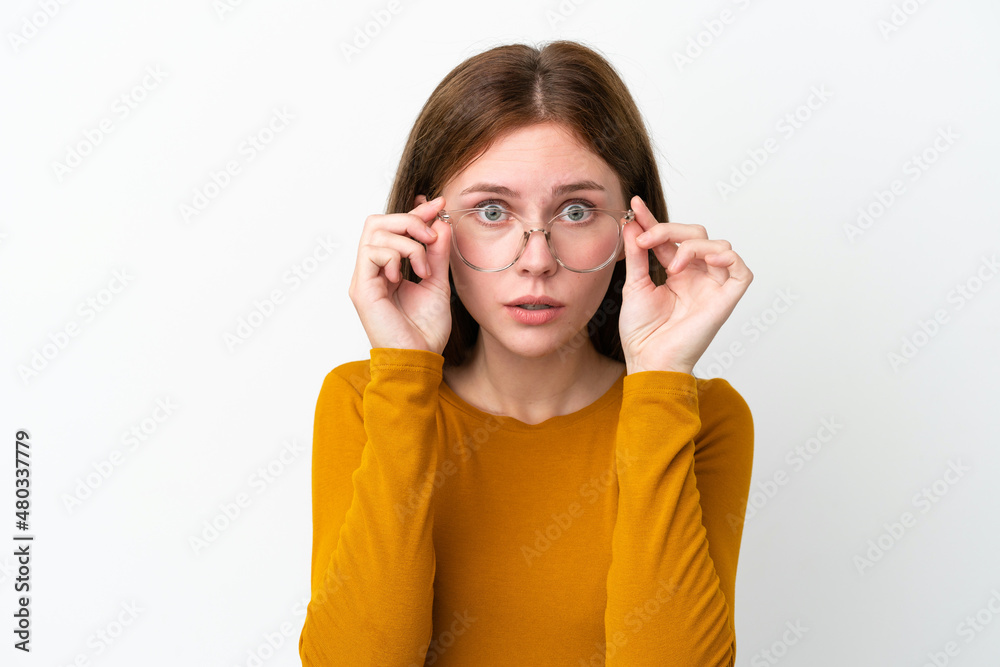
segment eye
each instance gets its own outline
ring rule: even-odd
[[[474,208],[479,209],[479,213],[482,217],[481,220],[493,223],[504,221],[503,215],[507,213],[497,200],[487,200],[477,204]]]
[[[478,202],[473,208],[481,209],[485,209],[487,208],[496,210],[497,209],[503,209],[506,202],[496,199],[489,199]]]
[[[595,208],[593,203],[584,199],[575,199],[566,203],[559,216],[573,222],[580,222],[585,218],[575,218],[569,216],[573,215],[579,215],[586,208]],[[477,203],[474,208],[483,209],[483,214],[487,215],[491,214],[495,215],[502,212],[507,212],[504,208],[505,202],[497,199],[488,199]],[[570,207],[574,208],[574,212],[570,214],[565,213]],[[497,222],[498,218],[486,218],[492,222]]]
[[[560,215],[560,217],[572,222],[583,222],[590,213],[585,209],[588,208],[579,203],[575,203],[566,207]],[[585,217],[571,217],[576,215],[582,215]]]

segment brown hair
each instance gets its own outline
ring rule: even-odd
[[[432,200],[444,185],[504,134],[540,122],[559,122],[574,132],[583,143],[604,160],[619,177],[626,206],[633,195],[639,195],[659,222],[668,222],[666,206],[649,136],[634,100],[617,72],[600,53],[575,41],[558,40],[537,48],[523,44],[497,46],[467,59],[445,76],[422,108],[409,134],[387,203],[387,213],[405,213],[413,209],[415,196],[422,193]],[[588,324],[587,332],[597,352],[624,363],[618,329],[618,317],[626,273],[624,260],[617,261],[603,302]],[[443,353],[446,365],[459,366],[467,359],[480,328],[458,297],[450,271],[452,330]],[[656,286],[666,281],[666,271],[649,249],[649,275]],[[402,263],[402,278],[416,282],[420,281],[404,256]]]

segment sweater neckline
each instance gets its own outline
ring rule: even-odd
[[[441,398],[463,412],[480,420],[499,422],[499,428],[507,430],[525,432],[534,432],[568,427],[613,404],[621,398],[624,386],[624,379],[627,373],[627,368],[600,398],[574,412],[563,415],[557,415],[537,424],[528,424],[513,417],[485,412],[462,399],[442,378],[439,388]]]

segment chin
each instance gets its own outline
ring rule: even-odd
[[[564,329],[533,327],[518,328],[515,324],[514,327],[504,330],[499,336],[491,330],[490,335],[502,346],[513,353],[525,358],[543,358],[554,354],[560,359],[564,359],[589,343],[589,338],[586,334],[585,326],[572,332],[568,332]]]

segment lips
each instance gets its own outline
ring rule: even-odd
[[[558,306],[543,306],[536,308],[529,308],[507,305],[504,309],[514,321],[524,325],[544,325],[557,319],[565,309]]]
[[[554,308],[563,306],[563,304],[545,295],[528,295],[516,299],[505,305],[512,306],[517,306],[526,305],[533,306],[546,305]]]

